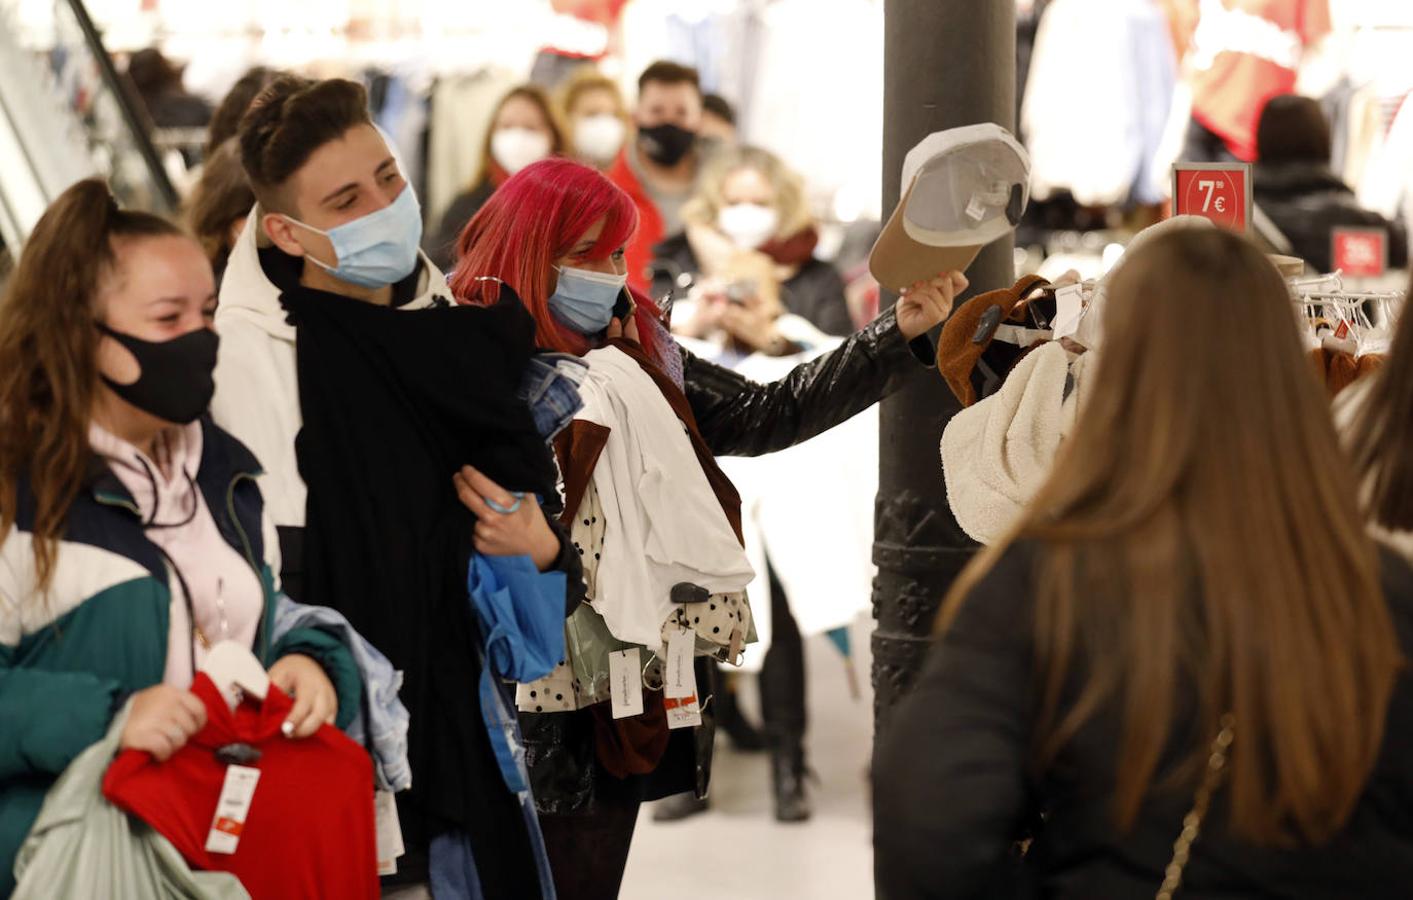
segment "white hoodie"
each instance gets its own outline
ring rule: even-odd
[[[211,411],[216,423],[245,444],[261,462],[266,473],[259,479],[267,510],[278,527],[303,527],[305,520],[306,489],[298,470],[294,441],[302,425],[296,364],[296,333],[280,303],[281,289],[272,283],[261,266],[258,250],[272,245],[259,225],[263,211],[255,206],[231,255],[220,292],[215,324],[221,339]],[[451,300],[444,275],[423,254],[417,296],[400,309],[424,309]]]

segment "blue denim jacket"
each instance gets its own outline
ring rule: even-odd
[[[381,653],[364,639],[340,613],[328,608],[298,604],[281,594],[275,612],[275,639],[294,628],[315,627],[337,634],[352,654],[362,676],[368,701],[366,715],[362,708],[346,731],[347,736],[358,743],[369,745],[373,754],[376,788],[397,793],[409,789],[412,782],[407,739],[410,715],[398,697],[403,677]]]
[[[530,408],[538,430],[548,443],[566,427],[584,405],[578,390],[587,375],[588,367],[581,359],[565,354],[544,352],[530,358],[518,395]]]

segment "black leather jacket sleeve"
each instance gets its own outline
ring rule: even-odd
[[[789,448],[837,426],[900,388],[904,377],[935,362],[930,338],[923,336],[909,343],[898,329],[895,310],[890,309],[827,355],[796,367],[786,378],[763,385],[683,351],[685,390],[702,436],[717,456],[757,456]]]
[[[1026,775],[1034,708],[1030,620],[1033,556],[1013,547],[969,596],[953,625],[931,649],[913,691],[890,713],[880,733],[874,769],[875,868],[881,899],[1018,897],[1023,872],[1011,849],[1033,817],[1034,795]]]

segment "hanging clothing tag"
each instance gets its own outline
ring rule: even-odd
[[[974,221],[980,223],[986,215],[987,206],[983,198],[980,194],[974,194],[971,198],[965,210],[966,215]]]
[[[700,726],[702,722],[701,711],[694,693],[691,697],[679,698],[665,697],[664,705],[670,730]]]
[[[612,717],[616,719],[640,715],[644,712],[642,674],[639,648],[634,647],[623,651],[611,653],[609,657],[612,698]]]
[[[730,638],[728,663],[734,666],[740,666],[742,663],[742,655],[744,647],[745,635],[739,627],[733,629]]]
[[[227,768],[224,782],[205,848],[208,853],[231,854],[236,851],[242,830],[248,816],[254,793],[261,773],[259,769],[230,764]]]
[[[376,845],[379,876],[396,874],[398,869],[397,860],[406,853],[394,794],[389,791],[377,790],[375,796]]]
[[[664,690],[667,698],[677,699],[696,696],[696,682],[694,664],[696,641],[696,632],[692,629],[674,632],[669,636]]]
[[[1057,289],[1055,295],[1057,309],[1053,327],[1053,339],[1058,340],[1064,337],[1072,336],[1076,331],[1084,313],[1083,286],[1078,283]]]

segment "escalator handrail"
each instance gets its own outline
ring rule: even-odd
[[[180,209],[180,198],[161,161],[145,125],[145,119],[136,107],[103,43],[102,38],[88,13],[83,0],[66,0],[84,36],[91,54],[99,67],[104,82],[113,95],[124,121],[167,208],[158,212],[172,213]]]

